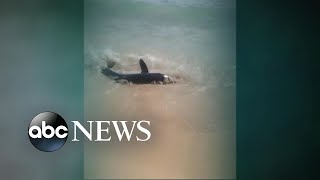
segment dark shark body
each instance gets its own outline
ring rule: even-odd
[[[110,77],[116,81],[127,80],[125,81],[131,82],[135,84],[147,84],[155,82],[163,82],[164,80],[164,75],[160,73],[144,73],[126,74],[121,74],[113,71],[108,68],[103,68],[101,72],[105,75],[109,77]]]
[[[140,59],[139,64],[140,62],[141,71],[142,69],[141,73],[126,74],[118,73],[112,70],[108,67],[106,67],[101,69],[101,73],[113,79],[117,82],[124,82],[122,81],[130,82],[134,84],[141,84],[160,83],[165,83],[163,84],[170,83],[176,83],[170,79],[167,75],[160,73],[149,73],[148,69],[146,65],[142,59]]]

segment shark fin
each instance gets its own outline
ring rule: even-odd
[[[141,73],[148,73],[149,72],[147,66],[143,60],[141,59],[140,58],[139,62],[141,70]]]

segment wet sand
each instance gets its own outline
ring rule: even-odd
[[[85,178],[128,178],[132,179],[149,178],[233,178],[235,174],[235,122],[231,115],[227,120],[225,113],[233,113],[234,107],[223,110],[223,102],[227,100],[218,94],[231,95],[235,92],[233,88],[225,88],[223,94],[221,89],[217,88],[208,89],[204,87],[199,87],[188,84],[152,85],[122,85],[113,83],[105,77],[99,76],[88,76],[85,94],[85,116],[87,120],[119,120],[134,121],[147,120],[151,122],[151,138],[148,142],[124,141],[120,142],[116,141],[95,143],[87,142],[85,146]]]

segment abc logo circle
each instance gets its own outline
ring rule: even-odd
[[[57,150],[61,148],[65,143],[68,137],[68,127],[64,119],[59,115],[53,112],[42,112],[33,118],[30,124],[28,129],[28,133],[30,141],[33,145],[33,146],[42,151],[47,152],[52,152]]]

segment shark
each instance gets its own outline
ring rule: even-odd
[[[169,84],[176,83],[176,81],[174,80],[166,74],[149,72],[148,68],[146,64],[143,59],[140,59],[139,62],[141,70],[141,73],[127,73],[129,74],[114,72],[116,71],[111,70],[115,63],[114,62],[110,63],[107,64],[107,67],[102,67],[101,69],[101,73],[108,77],[112,79],[116,82],[126,84],[124,83],[141,84]]]

